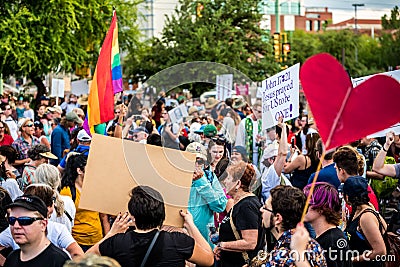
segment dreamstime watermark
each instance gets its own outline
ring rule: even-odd
[[[189,160],[183,153],[178,154],[169,148],[163,147],[162,154],[155,155],[151,149],[134,147],[131,144],[132,140],[123,140],[123,147],[126,163],[130,173],[136,184],[141,185],[145,184],[157,189],[162,188],[162,194],[164,198],[164,203],[172,206],[187,207],[189,204],[184,202],[184,198],[176,197],[186,195],[188,191],[188,187],[178,183],[181,181],[174,179],[177,177],[167,177],[171,172],[166,171],[166,169],[173,170],[179,177],[192,175],[194,171],[194,166],[193,161]],[[215,85],[217,75],[229,74],[233,74],[233,83],[240,84],[255,84],[252,80],[240,71],[226,65],[213,62],[200,61],[180,64],[171,67],[161,71],[151,77],[143,83],[144,95],[143,99],[151,107],[159,99],[155,94],[153,88],[162,89],[166,94],[178,87],[186,84],[199,83],[206,83]],[[134,100],[134,96],[128,106],[128,111]],[[208,203],[197,203],[197,205],[208,205]],[[166,137],[161,134],[162,139]],[[221,196],[214,196],[217,199]],[[153,104],[148,102],[153,100]],[[140,153],[140,159],[137,158]],[[170,192],[165,195],[164,192]],[[176,140],[178,146],[179,141]]]
[[[311,262],[317,259],[318,254],[322,254],[325,258],[331,261],[353,261],[354,259],[358,259],[358,261],[388,262],[394,262],[397,260],[395,255],[378,255],[373,259],[370,258],[372,251],[366,251],[362,253],[358,251],[348,249],[347,240],[343,238],[337,240],[336,245],[337,249],[331,247],[329,249],[320,251],[320,253],[311,251],[300,252],[296,250],[288,250],[284,249],[272,250],[269,254],[264,251],[259,251],[257,255],[257,260],[260,262],[270,262],[279,259],[286,258],[292,261],[307,261]]]

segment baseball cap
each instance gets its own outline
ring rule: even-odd
[[[131,132],[134,133],[144,132],[148,134],[148,132],[146,128],[144,127],[138,127],[136,128]]]
[[[232,152],[236,152],[241,154],[243,161],[248,162],[248,158],[246,148],[242,146],[235,146],[232,151]]]
[[[90,142],[92,138],[91,137],[86,131],[86,130],[83,129],[78,132],[77,137],[78,141],[83,142]]]
[[[200,125],[202,126],[198,129],[193,131],[195,132],[194,133],[200,134],[204,133],[204,129],[206,125]]]
[[[196,157],[203,158],[201,159],[207,160],[207,152],[205,147],[201,144],[197,142],[192,142],[194,143],[190,143],[186,148],[186,151],[191,153],[195,153],[196,155]]]
[[[78,124],[84,123],[83,122],[83,120],[79,118],[77,114],[74,112],[70,112],[66,114],[66,120],[69,121],[74,122]]]
[[[274,143],[272,143],[268,145],[264,150],[261,161],[260,162],[264,161],[265,160],[278,155],[278,144]]]
[[[343,193],[351,197],[362,195],[364,193],[368,193],[368,183],[366,179],[364,177],[360,176],[351,176],[344,182],[343,189]]]
[[[207,124],[204,128],[203,132],[205,137],[214,137],[217,133],[217,129],[214,125],[210,124]]]
[[[37,211],[45,218],[47,218],[47,214],[48,212],[47,208],[45,204],[39,197],[31,195],[23,195],[21,196],[16,198],[13,203],[10,204],[6,206],[6,208],[21,207],[31,211]]]

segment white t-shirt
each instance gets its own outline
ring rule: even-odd
[[[76,208],[74,203],[70,197],[61,195],[60,196],[64,203],[64,210],[69,214],[72,219],[72,222],[65,213],[61,217],[57,217],[57,214],[55,208],[50,218],[50,220],[57,223],[64,224],[70,232],[71,232],[73,225],[76,212]]]
[[[9,178],[4,181],[2,181],[0,182],[0,186],[7,190],[10,195],[11,199],[14,201],[17,197],[22,195],[23,193],[20,189],[18,183],[15,179],[11,178]]]
[[[271,189],[281,184],[281,178],[283,178],[285,183],[285,185],[291,185],[290,181],[283,175],[281,173],[281,177],[278,176],[276,172],[275,168],[272,164],[270,167],[265,169],[261,177],[262,187],[262,196],[264,200],[268,199],[269,198]]]
[[[73,243],[76,242],[69,231],[67,229],[65,225],[56,222],[48,221],[47,229],[48,233],[47,238],[56,246],[64,250]],[[11,231],[9,227],[0,233],[0,245],[4,247],[12,247],[13,250],[19,249],[19,246],[15,242],[12,236]]]

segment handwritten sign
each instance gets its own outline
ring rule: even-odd
[[[227,98],[230,98],[232,95],[233,78],[233,74],[225,74],[223,75],[217,75],[216,78],[216,94],[217,100],[223,101]]]
[[[266,129],[276,125],[279,117],[283,117],[284,121],[286,121],[299,116],[299,68],[300,64],[299,63],[267,79],[262,82],[262,115],[263,129]]]
[[[241,85],[243,84],[235,84],[236,95],[241,95],[245,96],[249,95],[249,84]]]

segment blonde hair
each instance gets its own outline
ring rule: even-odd
[[[56,199],[54,207],[55,207],[57,217],[62,217],[64,213],[64,203],[59,194],[58,189],[61,185],[61,181],[60,174],[58,170],[55,166],[48,164],[42,164],[36,169],[35,176],[36,180],[40,183],[45,184],[49,186],[53,189]]]
[[[92,254],[88,254],[80,257],[77,258],[79,259],[71,260],[67,261],[64,265],[64,267],[83,267],[85,266],[90,267],[88,266],[95,267],[121,267],[121,265],[115,260],[111,258],[104,256],[100,256]]]

